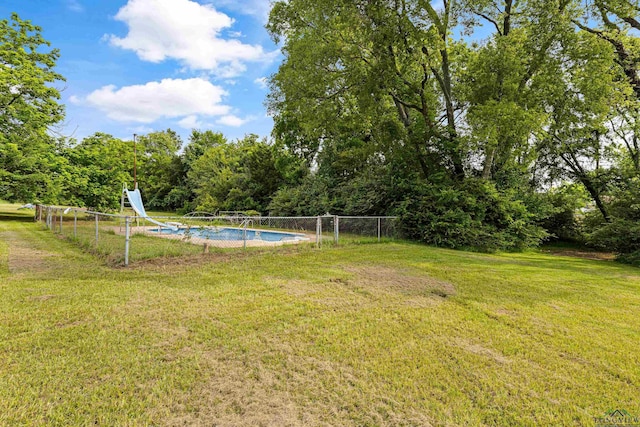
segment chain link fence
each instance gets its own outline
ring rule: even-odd
[[[137,217],[134,212],[116,215],[75,208],[39,205],[35,209],[35,219],[53,232],[75,242],[86,250],[106,258],[109,263],[127,265],[131,262],[145,259],[203,253],[214,251],[222,252],[242,249],[299,244],[304,244],[316,246],[386,241],[398,238],[397,217],[364,217],[342,216],[291,217],[253,216],[230,215],[226,216],[197,213],[181,216],[165,216]]]

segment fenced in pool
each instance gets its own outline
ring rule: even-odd
[[[57,234],[68,238],[83,247],[106,258],[108,263],[126,265],[131,262],[152,258],[187,255],[213,251],[220,252],[287,245],[313,245],[318,247],[354,242],[382,242],[398,238],[397,218],[393,217],[365,217],[328,215],[311,217],[235,216],[222,216],[203,214],[180,216],[152,216],[145,218],[125,213],[121,215],[96,212],[78,208],[38,205],[35,211],[35,219]]]

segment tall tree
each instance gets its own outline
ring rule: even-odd
[[[0,194],[4,197],[13,200],[26,200],[36,198],[52,198],[43,193],[42,189],[54,186],[52,178],[52,158],[56,156],[55,143],[47,133],[49,128],[62,120],[64,115],[64,106],[58,103],[60,94],[54,83],[64,81],[63,77],[54,70],[59,54],[57,49],[48,50],[50,43],[41,36],[41,28],[21,19],[14,13],[11,18],[0,21]]]
[[[510,184],[500,182],[501,178],[513,172],[525,176],[536,157],[535,143],[542,128],[548,125],[546,100],[564,71],[556,54],[557,46],[574,32],[569,18],[573,12],[570,0],[556,0],[543,2],[506,0],[489,2],[482,0],[470,0],[468,4],[466,25],[472,27],[483,21],[493,32],[487,41],[475,48],[466,74],[468,111],[466,117],[471,133],[471,138],[478,146],[478,153],[482,160],[482,177],[487,180],[497,180],[499,185]]]
[[[345,137],[356,137],[372,142],[382,142],[393,128],[395,150],[411,150],[412,157],[424,176],[444,172],[454,179],[463,178],[467,151],[459,132],[459,104],[456,86],[457,73],[467,54],[464,44],[453,41],[448,35],[456,24],[454,3],[445,0],[443,10],[436,10],[430,2],[413,0],[377,1],[345,1],[314,2],[307,0],[275,2],[268,27],[276,40],[283,39],[286,60],[272,80],[273,89],[269,106],[276,115],[276,130],[287,129],[283,122],[294,117],[306,136],[302,140],[316,145],[318,152],[326,145]]]
[[[620,73],[618,89],[625,99],[616,105],[616,115],[610,120],[610,127],[614,134],[614,139],[623,142],[623,146],[632,162],[636,174],[640,174],[640,39],[638,35],[640,31],[640,5],[638,1],[622,0],[598,0],[587,3],[586,13],[581,21],[577,19],[573,21],[577,27],[608,43],[612,48],[615,54],[615,63]]]
[[[174,204],[167,198],[172,190],[181,186],[183,182],[183,166],[178,153],[183,143],[175,131],[169,129],[165,131],[154,132],[139,137],[138,142],[140,143],[138,153],[139,168],[137,176],[142,194],[150,208],[162,209]]]
[[[120,199],[123,183],[131,187],[133,180],[132,176],[133,152],[130,142],[126,142],[104,133],[97,133],[84,139],[78,144],[73,144],[73,140],[63,151],[64,155],[68,162],[67,171],[68,177],[65,194],[65,200],[74,205],[105,211],[118,209],[120,205]]]

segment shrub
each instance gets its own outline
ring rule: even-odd
[[[639,265],[640,255],[640,178],[633,178],[627,182],[624,187],[615,188],[608,197],[609,201],[608,206],[611,221],[607,222],[598,215],[593,215],[588,220],[593,230],[587,237],[587,244],[592,247],[617,253],[619,261]]]
[[[568,184],[560,187],[552,189],[541,196],[548,205],[547,212],[541,215],[539,225],[545,229],[550,235],[550,240],[580,243],[584,243],[584,236],[580,222],[577,213],[579,208],[585,205],[589,197],[582,186],[575,184]]]
[[[533,216],[527,210],[523,203],[509,194],[498,192],[492,184],[478,179],[470,179],[458,184],[422,184],[400,204],[397,213],[400,217],[400,227],[406,237],[437,246],[453,248],[474,249],[484,251],[507,250],[516,250],[538,245],[547,234],[544,230],[533,223]]]

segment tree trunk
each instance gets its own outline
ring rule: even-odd
[[[611,222],[611,219],[605,205],[602,201],[600,194],[596,189],[592,182],[589,178],[585,176],[579,177],[580,182],[584,185],[587,190],[596,204],[597,207],[603,216],[603,217],[607,223]]]

